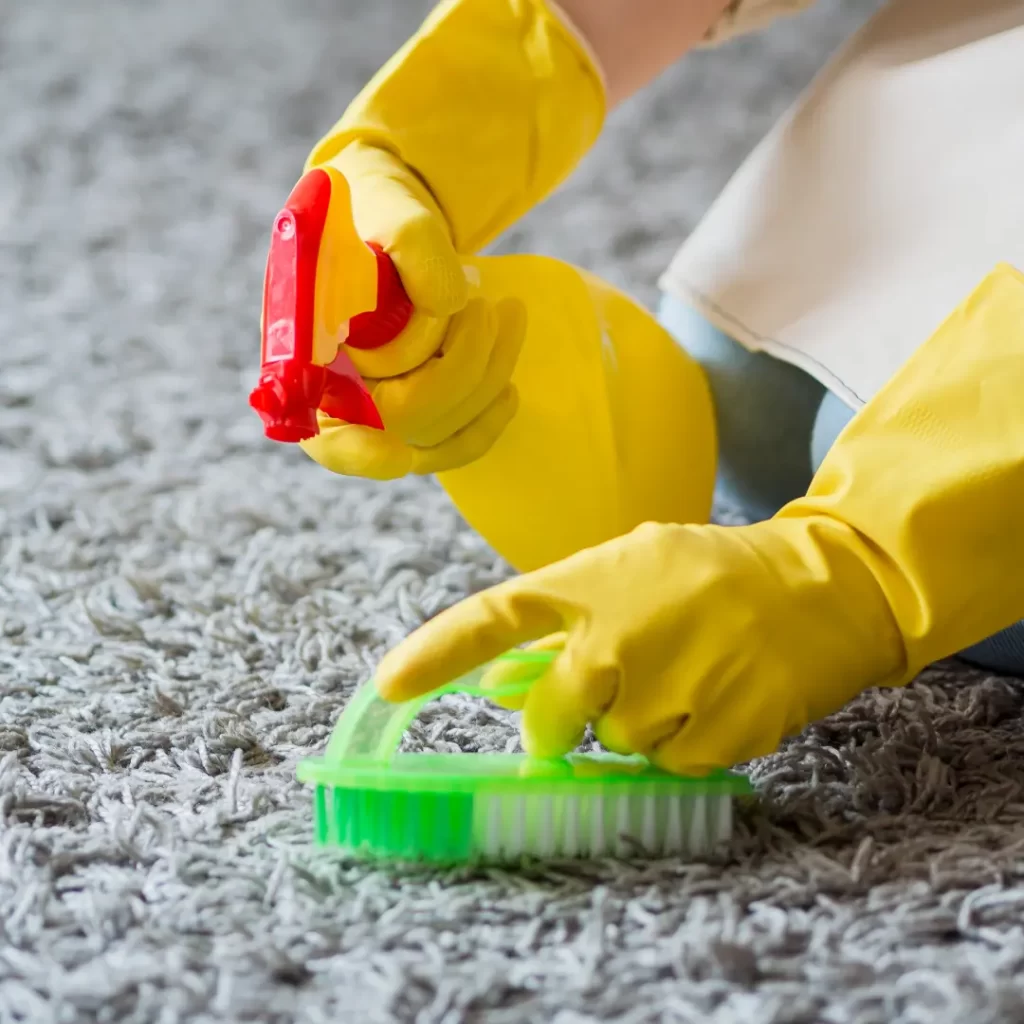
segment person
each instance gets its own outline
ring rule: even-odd
[[[1024,274],[1024,105],[1024,1],[890,0],[834,58],[748,159],[678,253],[664,277],[660,324],[700,367],[712,400],[719,491],[752,521],[738,526],[647,520],[640,508],[626,530],[527,571],[438,614],[383,659],[376,679],[384,697],[405,700],[486,662],[513,645],[535,642],[561,652],[522,702],[524,747],[542,757],[575,747],[588,723],[606,748],[644,754],[668,771],[696,774],[756,758],[869,687],[905,685],[932,661],[958,654],[993,672],[1024,674],[1024,529]],[[810,5],[811,0],[529,0],[445,0],[373,79],[311,154],[309,166],[332,162],[349,179],[357,228],[389,251],[417,311],[405,334],[378,351],[359,354],[367,377],[401,384],[385,422],[427,469],[483,457],[515,420],[513,358],[494,358],[460,387],[435,390],[439,323],[478,340],[461,351],[509,349],[508,316],[470,310],[462,254],[478,252],[564,180],[598,137],[607,113],[696,46],[710,46]],[[364,430],[327,422],[306,451],[331,471],[372,475],[374,439]],[[665,450],[655,469],[667,479],[682,453]],[[434,429],[402,409],[432,410]]]

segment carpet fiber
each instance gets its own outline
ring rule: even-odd
[[[299,172],[305,151],[425,9],[421,0],[35,1],[0,6],[0,1022],[313,1022],[727,1024],[976,1024],[1024,1020],[1024,702],[1017,684],[945,667],[903,693],[869,695],[753,768],[760,799],[720,864],[614,863],[484,873],[377,872],[313,854],[308,795],[293,779],[297,759],[320,750],[347,695],[385,649],[428,615],[507,572],[426,481],[382,487],[333,478],[297,453],[266,443],[244,401],[256,367],[260,280],[269,220]],[[620,114],[572,184],[510,235],[505,246],[575,259],[653,302],[656,275],[744,154],[871,4],[825,2],[813,12],[761,36],[688,61]],[[501,749],[515,742],[515,723],[500,711],[450,700],[424,714],[409,742],[434,749]]]

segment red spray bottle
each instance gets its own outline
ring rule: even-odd
[[[403,331],[413,311],[391,259],[378,246],[361,241],[352,220],[350,191],[345,178],[331,167],[318,167],[303,175],[274,220],[265,275],[261,326],[262,344],[260,377],[248,400],[263,421],[266,437],[291,444],[318,435],[317,409],[336,419],[380,429],[384,426],[371,397],[345,349],[371,349],[386,344]]]
[[[714,419],[708,389],[700,368],[646,310],[607,284],[566,263],[534,255],[464,256],[462,260],[473,293],[495,303],[507,297],[522,300],[527,310],[526,332],[512,378],[520,400],[514,417],[485,455],[436,477],[466,520],[514,567],[525,572],[622,534],[645,520],[668,522],[706,521],[715,474]],[[260,379],[249,398],[271,440],[296,443],[319,435],[318,412],[344,422],[383,430],[382,418],[347,351],[378,348],[399,336],[413,310],[389,256],[361,239],[355,229],[349,183],[327,164],[305,173],[274,220],[264,288]],[[686,471],[664,474],[665,452],[686,453]]]

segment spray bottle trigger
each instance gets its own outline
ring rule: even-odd
[[[367,426],[376,429],[384,429],[383,421],[363,380],[345,351],[342,347],[333,362],[326,368],[326,376],[320,409],[329,416],[351,424]]]

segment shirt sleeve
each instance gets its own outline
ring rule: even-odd
[[[761,29],[777,18],[782,16],[795,14],[813,5],[816,0],[730,0],[722,14],[706,33],[703,42],[703,46],[714,46],[738,36]]]

